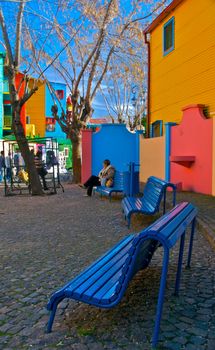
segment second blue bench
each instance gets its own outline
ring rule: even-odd
[[[127,221],[129,228],[132,214],[136,213],[140,213],[148,215],[153,215],[159,211],[160,205],[163,198],[163,214],[166,210],[166,194],[167,188],[171,188],[173,196],[172,199],[172,205],[174,206],[176,203],[176,186],[172,183],[166,181],[153,176],[148,178],[148,179],[144,188],[143,196],[139,198],[135,197],[125,197],[122,201],[122,210]]]

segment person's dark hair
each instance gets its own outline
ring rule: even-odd
[[[111,164],[110,160],[106,159],[102,162],[106,165],[109,166]]]

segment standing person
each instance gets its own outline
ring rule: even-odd
[[[92,194],[92,190],[94,186],[105,186],[112,187],[113,185],[113,180],[115,172],[115,169],[111,164],[110,160],[107,159],[103,161],[103,169],[100,171],[98,176],[93,175],[86,181],[82,187],[87,188],[87,196],[91,196]]]
[[[45,177],[47,174],[47,172],[44,166],[42,159],[42,153],[41,151],[37,151],[36,156],[35,154],[34,160],[37,171],[43,182],[43,186],[44,190],[48,190],[48,188],[46,182]]]
[[[16,168],[16,175],[17,177],[20,169],[19,164],[19,151],[17,150],[15,150],[14,157],[13,156],[14,165]]]
[[[8,153],[8,156],[5,157],[5,161],[6,173],[6,178],[9,182],[11,179],[12,174],[11,167],[12,162],[10,150]]]
[[[3,176],[3,171],[5,170],[3,170],[5,166],[4,152],[2,151],[1,150],[0,157],[0,182],[2,182]]]

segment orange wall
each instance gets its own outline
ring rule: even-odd
[[[163,135],[162,137],[158,137],[149,139],[140,138],[140,182],[146,182],[149,176],[156,176],[160,178],[165,179],[165,138]]]
[[[203,114],[201,105],[191,105],[193,106],[188,106],[183,109],[183,118],[181,124],[176,126],[173,126],[171,130],[171,158],[177,157],[190,156],[196,157],[193,163],[170,162],[170,180],[174,183],[182,182],[182,190],[188,191],[192,191],[207,194],[212,194],[212,160],[213,132],[213,118],[206,119]]]
[[[215,66],[214,62],[215,52],[215,0],[184,0],[152,31],[150,40],[151,48],[151,87],[150,92],[151,114],[151,123],[161,119],[165,122],[175,122],[179,123],[181,120],[181,107],[191,104],[204,104],[209,107],[209,117],[215,117]],[[167,55],[163,55],[163,25],[174,16],[175,18],[175,43],[174,50]]]
[[[37,136],[44,137],[45,135],[45,84],[41,82],[37,82],[39,88],[33,96],[27,101],[26,106],[26,115],[31,117],[30,118],[30,124],[34,124],[35,126],[35,132]],[[29,87],[32,88],[34,82],[32,78],[29,83]]]

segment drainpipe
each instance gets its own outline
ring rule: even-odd
[[[150,45],[150,41],[148,41],[147,36],[148,33],[144,32],[144,36],[145,44],[147,44],[147,54],[148,58],[147,59],[148,71],[147,88],[147,124],[146,137],[150,137],[150,87],[151,83],[150,74],[150,60],[151,56]]]

